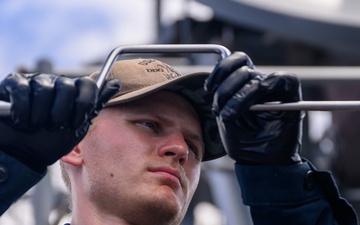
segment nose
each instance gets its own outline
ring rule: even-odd
[[[180,132],[174,132],[165,136],[158,150],[158,154],[162,157],[170,157],[174,160],[176,160],[180,162],[180,164],[184,164],[188,159],[189,153],[188,145],[182,133]]]

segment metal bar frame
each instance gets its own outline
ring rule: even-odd
[[[154,44],[150,45],[130,45],[117,47],[111,51],[104,63],[100,71],[100,73],[96,82],[97,86],[101,89],[112,68],[114,63],[120,55],[132,53],[138,54],[143,53],[214,53],[219,54],[221,59],[228,57],[231,53],[227,48],[221,45],[209,44]],[[296,110],[319,111],[346,110],[360,110],[360,101],[299,101],[301,102],[285,103],[273,103],[257,104],[249,108],[254,111],[263,110]],[[0,116],[6,116],[10,114],[11,103],[2,101],[0,101]]]

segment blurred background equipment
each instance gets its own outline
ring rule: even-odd
[[[13,71],[30,72],[37,71],[76,76],[87,75],[100,68],[109,52],[117,46],[131,44],[221,44],[232,51],[244,51],[251,57],[258,70],[267,73],[279,70],[285,70],[298,74],[302,80],[304,100],[360,100],[360,19],[360,3],[356,0],[280,0],[276,1],[258,0],[135,0],[131,1],[119,0],[83,0],[74,2],[38,0],[40,4],[30,2],[4,1],[0,2],[0,26],[2,33],[0,40],[0,78]],[[303,156],[311,160],[318,168],[332,170],[343,194],[360,213],[360,163],[359,139],[360,111],[334,111],[332,112],[308,112],[304,126]],[[183,225],[196,225],[209,224],[206,219],[211,218],[215,225],[251,224],[248,208],[241,203],[240,191],[233,173],[233,163],[228,157],[204,164],[200,185]],[[63,224],[68,221],[66,192],[55,164],[49,168],[49,174],[43,181],[33,188],[0,218],[0,225],[26,224],[47,225]],[[211,71],[216,62],[218,56],[206,55],[179,54],[177,55],[148,55],[159,57],[183,73],[198,71]]]

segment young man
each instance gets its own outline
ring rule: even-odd
[[[112,224],[180,224],[198,184],[201,162],[223,156],[227,152],[236,162],[236,170],[243,196],[244,203],[250,205],[254,224],[357,224],[357,219],[351,207],[340,197],[329,173],[317,171],[299,156],[301,142],[302,112],[256,112],[247,109],[253,104],[270,101],[280,101],[289,102],[301,100],[300,82],[293,74],[276,73],[266,76],[256,71],[249,57],[242,53],[235,53],[218,64],[210,76],[204,73],[181,75],[164,63],[150,59],[123,60],[116,63],[104,88],[98,95],[94,83],[85,78],[71,79],[42,74],[35,76],[11,75],[3,81],[0,87],[0,98],[6,100],[11,99],[13,105],[11,118],[1,118],[0,127],[4,132],[0,136],[0,162],[3,173],[0,183],[0,207],[2,213],[18,197],[41,178],[48,166],[62,156],[63,175],[70,191],[72,214],[71,225]],[[121,84],[121,90],[114,95],[118,87],[117,78]],[[20,171],[26,178],[21,178],[16,171]],[[105,108],[97,115],[109,98]],[[93,123],[88,131],[90,123],[95,116]]]

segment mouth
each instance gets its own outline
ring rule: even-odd
[[[159,166],[161,167],[154,167],[149,169],[149,171],[158,175],[167,180],[169,180],[178,184],[181,185],[182,181],[181,175],[179,170],[175,169],[171,167],[163,166]]]

